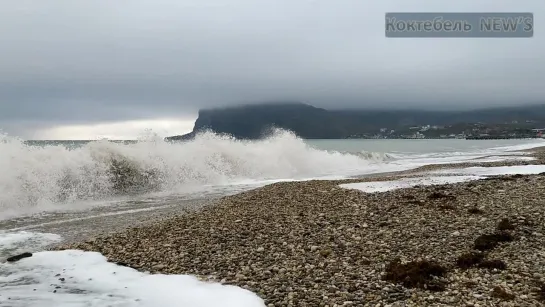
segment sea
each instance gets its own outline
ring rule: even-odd
[[[319,179],[345,179],[408,170],[431,164],[444,164],[477,161],[532,160],[525,150],[545,145],[544,139],[507,140],[423,139],[400,140],[384,139],[302,140],[289,131],[277,130],[264,140],[244,141],[208,132],[198,135],[193,141],[167,142],[155,135],[132,141],[28,141],[5,135],[0,136],[0,306],[122,306],[265,307],[262,299],[250,291],[233,286],[201,282],[192,276],[152,274],[110,264],[100,253],[77,251],[46,251],[47,246],[119,224],[149,219],[157,212],[178,212],[199,203],[277,182]],[[16,262],[6,262],[7,257],[30,251],[33,256]],[[133,221],[129,216],[142,217]]]

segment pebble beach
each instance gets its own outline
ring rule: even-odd
[[[545,306],[545,174],[531,175],[504,175],[471,182],[400,189],[379,193],[368,193],[339,187],[344,183],[378,179],[374,178],[337,181],[311,181],[278,183],[235,195],[224,197],[214,203],[183,214],[159,218],[151,222],[111,234],[100,235],[88,240],[56,246],[55,250],[76,249],[100,252],[112,262],[146,272],[169,274],[192,274],[202,279],[241,287],[256,293],[268,306]],[[543,152],[540,148],[535,154],[537,160],[517,164],[543,164]],[[383,177],[378,180],[389,180],[403,176],[413,176],[415,171]],[[501,165],[501,163],[487,163],[483,166]]]

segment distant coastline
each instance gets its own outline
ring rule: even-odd
[[[545,126],[545,105],[540,105],[461,111],[387,110],[326,110],[306,104],[294,102],[290,103],[269,103],[200,110],[191,133],[164,138],[169,141],[191,140],[200,132],[207,131],[230,135],[238,139],[261,139],[277,128],[291,131],[302,139],[461,139],[476,140],[499,139],[523,139],[540,138]]]

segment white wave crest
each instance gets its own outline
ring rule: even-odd
[[[96,141],[72,148],[55,144],[34,146],[17,139],[4,136],[0,138],[0,192],[0,211],[28,208],[44,208],[52,204],[59,204],[82,200],[93,200],[109,198],[119,194],[174,190],[185,186],[206,185],[222,185],[240,182],[288,179],[317,178],[321,176],[345,174],[356,171],[362,173],[388,157],[383,155],[363,152],[354,154],[314,149],[290,132],[276,129],[268,138],[257,141],[240,141],[228,136],[205,132],[198,135],[194,140],[183,142],[166,142],[150,135],[135,143],[118,143],[106,141]]]

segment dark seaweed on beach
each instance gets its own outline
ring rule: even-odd
[[[491,295],[494,297],[504,300],[512,300],[516,297],[512,293],[508,293],[506,290],[499,286],[495,286],[497,287],[494,287]]]
[[[440,209],[447,210],[453,210],[456,208],[453,205],[449,204],[443,204],[439,206]]]
[[[410,200],[406,202],[406,204],[417,205],[422,205],[423,203],[423,201],[417,200]]]
[[[459,256],[456,262],[456,263],[459,268],[466,269],[477,265],[483,261],[484,259],[484,254],[480,253],[472,252],[468,253],[466,253]]]
[[[492,270],[493,269],[501,270],[505,270],[507,267],[506,263],[504,261],[495,259],[496,260],[487,260],[480,263],[479,263],[478,267]]]
[[[497,228],[498,230],[502,231],[509,230],[513,230],[515,229],[515,225],[508,219],[506,218],[504,218],[498,223]]]
[[[513,174],[515,175],[505,176],[497,176],[494,178],[504,181],[514,181],[520,178],[526,177],[524,175],[518,174]]]
[[[7,258],[6,262],[15,262],[20,260],[24,258],[32,257],[33,254],[28,252],[27,252]]]
[[[432,192],[432,193],[428,195],[428,199],[455,199],[455,197],[451,195],[440,192]]]
[[[471,214],[483,214],[484,212],[484,211],[476,207],[471,207],[473,208],[468,209],[468,212]]]
[[[545,283],[540,283],[537,293],[538,299],[545,302]]]
[[[389,263],[386,267],[386,273],[383,278],[384,280],[400,284],[408,288],[418,288],[427,289],[431,291],[444,291],[445,287],[444,283],[436,279],[436,277],[443,277],[447,272],[446,268],[435,262],[426,260],[406,263],[407,264],[402,264],[400,259],[398,258]]]
[[[474,248],[481,251],[490,250],[496,247],[499,243],[504,242],[509,242],[514,240],[513,236],[506,232],[498,232],[491,234],[483,234],[476,238],[474,244]]]

